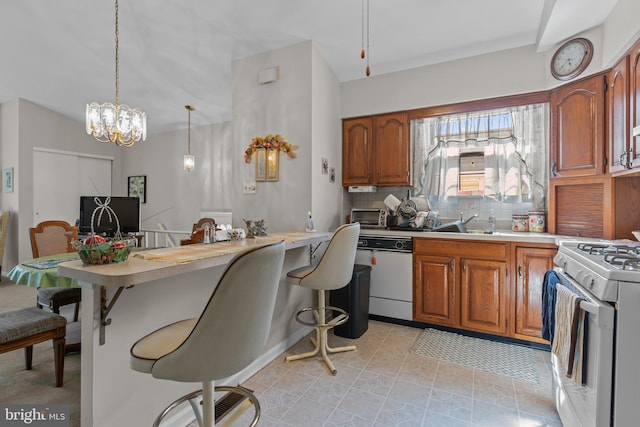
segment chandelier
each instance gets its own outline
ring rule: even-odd
[[[191,111],[195,110],[194,106],[186,105],[185,108],[188,112],[188,153],[184,155],[184,171],[193,171],[195,164],[195,160],[193,155],[191,155],[190,150],[190,117]]]
[[[86,105],[86,129],[87,133],[93,136],[97,141],[107,143],[115,143],[119,146],[131,146],[137,141],[146,139],[146,115],[143,111],[136,107],[132,108],[126,105],[119,104],[119,47],[118,38],[119,34],[118,21],[118,0],[115,3],[115,105],[109,102],[101,104],[94,102]]]

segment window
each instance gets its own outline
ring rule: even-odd
[[[458,194],[459,195],[483,195],[484,193],[485,180],[484,161],[484,152],[480,151],[471,151],[473,152],[460,153],[459,160]]]
[[[530,203],[534,209],[544,209],[547,179],[546,157],[548,141],[548,103],[529,105],[411,120],[411,135],[413,147],[414,194],[428,196],[432,204],[452,198],[479,196],[499,202]]]

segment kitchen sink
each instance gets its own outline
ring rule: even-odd
[[[466,224],[480,215],[475,214],[463,221],[462,218],[462,212],[461,214],[461,219],[456,221],[446,223],[434,228],[432,231],[437,232],[448,232],[467,233],[469,232],[466,227]]]

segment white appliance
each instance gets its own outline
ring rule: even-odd
[[[373,228],[384,229],[386,226],[386,213],[387,215],[386,209],[357,209],[355,208],[351,210],[351,214],[350,219],[351,223],[360,223],[361,228]]]
[[[587,300],[580,303],[582,309],[588,312],[588,333],[586,353],[586,385],[580,386],[561,373],[553,356],[551,361],[554,365],[553,382],[557,409],[564,426],[598,427],[607,426],[621,427],[638,425],[640,418],[640,370],[638,366],[640,351],[640,246],[605,242],[591,243],[561,242],[558,253],[554,259],[554,267],[563,283],[568,283]]]
[[[371,266],[370,285],[369,314],[405,320],[412,320],[413,316],[412,254],[412,237],[369,235],[361,233],[358,243],[358,248],[356,255],[355,263]]]

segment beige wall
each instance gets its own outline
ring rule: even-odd
[[[322,231],[333,230],[344,222],[341,213],[343,209],[343,194],[341,181],[342,169],[342,153],[341,146],[342,132],[340,104],[340,85],[335,75],[317,49],[313,46],[312,53],[312,127],[311,131],[312,139],[312,160],[310,170],[311,180],[312,210],[315,228]],[[335,168],[335,182],[331,183],[329,179],[330,175],[322,175],[322,158],[328,159],[329,168]]]
[[[558,46],[538,53],[535,46],[531,45],[453,61],[346,82],[342,84],[342,117],[349,117],[448,104],[551,89],[564,83],[553,78],[549,70],[550,61]],[[605,24],[576,35],[590,39],[594,45],[594,58],[581,77],[596,73],[608,68],[615,63],[640,35],[640,3],[636,0],[620,0]]]
[[[233,147],[230,160],[233,165],[233,185],[230,189],[233,195],[233,205],[234,217],[238,219],[265,219],[269,231],[303,230],[307,213],[312,208],[311,195],[312,133],[312,71],[311,42],[306,42],[232,62],[232,107]],[[243,162],[243,153],[253,137],[276,133],[283,135],[289,143],[297,146],[296,159],[290,159],[285,154],[280,155],[279,182],[257,182],[256,194],[243,194],[243,183],[255,181],[255,158],[249,165]],[[258,74],[264,69],[279,66],[279,78],[276,82],[262,85],[258,83]]]

